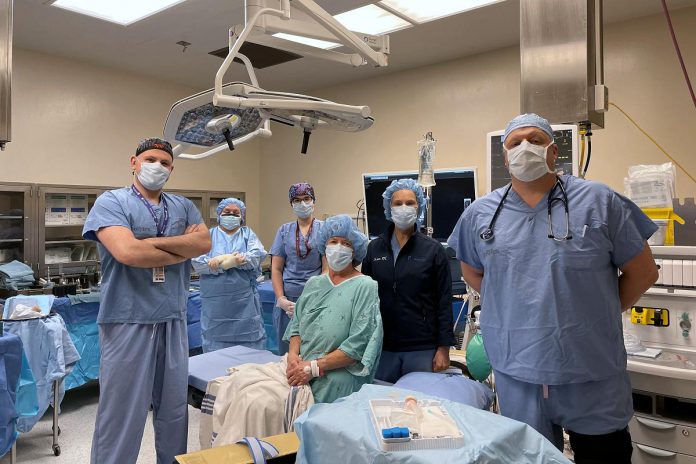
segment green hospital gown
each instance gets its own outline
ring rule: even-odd
[[[383,334],[377,283],[367,276],[360,275],[347,280],[337,285],[333,284],[326,273],[309,279],[301,296],[297,301],[294,315],[284,335],[286,341],[295,336],[301,336],[300,354],[305,362],[320,358],[338,349],[357,362],[347,367],[328,371],[324,376],[313,379],[310,384],[315,402],[328,403],[357,391],[363,384],[372,382],[380,358]]]

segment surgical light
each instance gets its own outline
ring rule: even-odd
[[[354,31],[377,35],[392,32],[410,27],[413,25],[405,20],[375,5],[371,4],[333,16],[338,21],[349,30]]]
[[[283,33],[277,33],[272,35],[275,37],[299,43],[322,49],[328,49],[335,48],[341,45],[333,42],[332,42],[309,38],[310,37],[306,37]]]
[[[164,10],[186,0],[97,0],[57,0],[52,3],[53,6],[68,10],[125,26],[127,26]]]
[[[352,132],[364,130],[372,126],[374,121],[369,107],[342,104],[306,95],[266,90],[260,87],[251,61],[239,51],[245,42],[268,46],[300,55],[321,58],[354,66],[388,66],[389,36],[352,32],[312,0],[282,0],[279,5],[277,0],[245,0],[246,22],[229,29],[228,54],[215,76],[214,88],[176,102],[172,107],[165,123],[164,138],[172,142],[175,156],[188,159],[202,159],[258,137],[271,137],[270,121],[295,127],[303,131],[301,153],[306,154],[310,136],[313,131],[321,128]],[[231,82],[223,85],[224,76],[235,60],[241,60],[249,76],[249,82]],[[286,34],[299,35],[312,39],[325,39],[325,43],[334,41],[343,47],[334,50],[318,47],[313,44],[288,41]],[[200,153],[186,153],[191,148],[205,149]]]
[[[440,0],[434,1],[412,0],[382,0],[378,4],[395,11],[419,23],[426,22],[457,14],[485,6],[502,1],[503,0]]]

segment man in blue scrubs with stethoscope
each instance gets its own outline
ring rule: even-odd
[[[524,114],[515,118],[508,124],[503,137],[506,163],[512,178],[512,183],[476,201],[463,213],[449,241],[461,263],[463,277],[482,297],[481,326],[484,345],[494,371],[501,414],[529,424],[562,449],[562,428],[568,432],[577,463],[631,463],[632,447],[627,425],[633,412],[630,380],[626,368],[626,353],[623,343],[621,312],[630,308],[657,279],[657,269],[646,241],[656,230],[656,226],[637,206],[605,185],[566,175],[557,176],[553,170],[558,151],[549,122],[536,114]]]
[[[191,266],[190,259],[208,252],[211,246],[210,236],[199,211],[191,201],[181,196],[164,193],[162,189],[173,169],[173,153],[170,143],[159,139],[148,139],[141,142],[131,160],[131,168],[134,174],[133,184],[129,187],[106,192],[97,199],[87,218],[83,231],[84,238],[97,241],[101,261],[102,281],[98,321],[100,340],[100,397],[91,453],[91,464],[136,464],[148,411],[152,405],[157,464],[172,464],[175,456],[186,452],[188,425],[187,417],[188,345],[186,322],[186,309]]]

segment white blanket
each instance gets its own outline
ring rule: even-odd
[[[202,415],[200,423],[199,438],[202,449],[235,443],[245,436],[265,437],[287,432],[286,422],[290,423],[314,403],[309,385],[302,387],[291,395],[291,390],[286,377],[287,360],[285,356],[280,362],[264,364],[245,364],[228,369],[229,375],[214,379],[208,383],[201,409]],[[291,416],[286,420],[286,409]],[[290,398],[291,404],[286,404]]]

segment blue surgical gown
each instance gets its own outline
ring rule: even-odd
[[[258,343],[263,341],[265,334],[260,301],[257,289],[257,277],[261,274],[260,265],[266,255],[266,251],[254,232],[245,226],[240,228],[233,234],[229,235],[217,227],[210,230],[212,245],[210,252],[192,260],[193,268],[201,274],[200,284],[202,301],[201,322],[203,350],[207,352],[235,345],[244,345],[259,348]],[[241,266],[225,270],[212,271],[208,265],[209,260],[214,257],[235,252],[243,254],[246,258],[247,262]]]
[[[632,202],[605,185],[568,176],[561,176],[567,194],[571,240],[557,241],[548,238],[547,196],[532,209],[511,189],[494,226],[494,239],[483,241],[479,235],[487,229],[505,189],[499,189],[473,203],[462,215],[448,243],[456,250],[457,258],[475,269],[483,270],[481,326],[485,348],[493,368],[523,382],[553,385],[601,380],[626,372],[626,354],[623,343],[618,280],[618,270],[644,249],[644,242],[657,229],[652,221]],[[554,203],[552,210],[553,231],[558,237],[566,232],[564,208],[560,201]],[[561,197],[560,189],[556,189],[556,197]]]
[[[165,267],[165,282],[153,284],[152,268],[136,268],[119,263],[97,239],[96,232],[100,229],[111,226],[121,226],[130,229],[138,240],[157,236],[157,226],[149,210],[129,187],[106,192],[98,197],[88,216],[83,229],[83,235],[85,239],[97,241],[101,264],[102,279],[101,288],[101,302],[97,323],[133,323],[150,324],[172,320],[185,320],[190,273],[190,265],[188,261]],[[162,196],[168,206],[169,220],[164,236],[175,236],[182,235],[188,226],[203,223],[200,213],[193,203],[184,197],[163,192]],[[163,214],[162,202],[152,206],[158,218]]]

